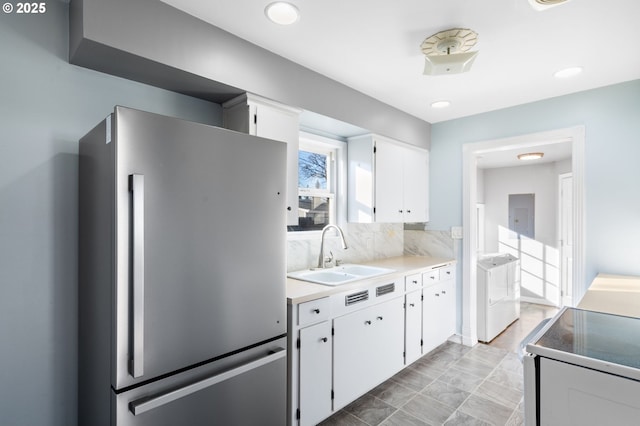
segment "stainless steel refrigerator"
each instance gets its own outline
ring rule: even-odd
[[[153,426],[172,425],[285,425],[286,400],[285,190],[286,144],[196,123],[117,106],[113,112],[80,141],[79,186],[79,421],[81,425]]]

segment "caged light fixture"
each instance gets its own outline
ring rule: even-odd
[[[479,51],[469,51],[476,43],[478,39],[478,34],[470,29],[455,28],[439,32],[425,39],[421,45],[421,50],[425,55],[425,62],[424,75],[434,75],[455,74],[469,71]]]

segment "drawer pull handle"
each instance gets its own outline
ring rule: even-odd
[[[328,338],[326,337],[324,337],[320,339],[321,341],[326,343],[328,340]]]
[[[320,309],[316,308],[311,311],[315,313],[315,314],[319,314],[320,313]]]
[[[279,348],[274,351],[259,359],[238,366],[181,388],[164,393],[150,398],[144,397],[129,404],[129,409],[135,417],[139,415],[205,389],[238,376],[249,371],[254,370],[286,357],[286,349]]]
[[[365,325],[371,325],[371,321],[370,320],[366,320],[365,323]]]
[[[378,320],[383,320],[383,317],[382,316],[378,316],[377,319]]]
[[[434,295],[438,297],[441,295],[438,293],[437,293]]]
[[[410,307],[415,307],[415,304],[414,303],[410,303]]]
[[[442,290],[442,294],[446,294],[446,291],[444,290]]]

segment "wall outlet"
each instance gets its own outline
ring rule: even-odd
[[[455,226],[451,227],[451,238],[456,239],[462,239],[463,237],[463,230],[462,226]]]

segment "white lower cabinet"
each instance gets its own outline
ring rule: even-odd
[[[404,296],[334,319],[333,366],[334,397],[333,406],[334,410],[343,407],[382,382],[400,370],[404,364],[403,354],[404,344],[403,328],[404,318]]]
[[[450,264],[439,268],[420,269],[391,280],[364,282],[358,288],[288,306],[288,394],[287,406],[289,426],[315,425],[389,378],[455,334],[456,318],[454,266]]]
[[[422,324],[423,342],[422,353],[426,354],[444,342],[455,333],[456,323],[456,307],[455,284],[455,275],[451,273],[453,266],[439,271],[432,271],[425,273],[424,282],[428,286],[423,289],[423,307]]]
[[[315,425],[331,414],[331,391],[332,387],[331,376],[331,359],[332,353],[331,324],[328,320],[321,323],[301,329],[299,333],[299,397],[300,425]]]

